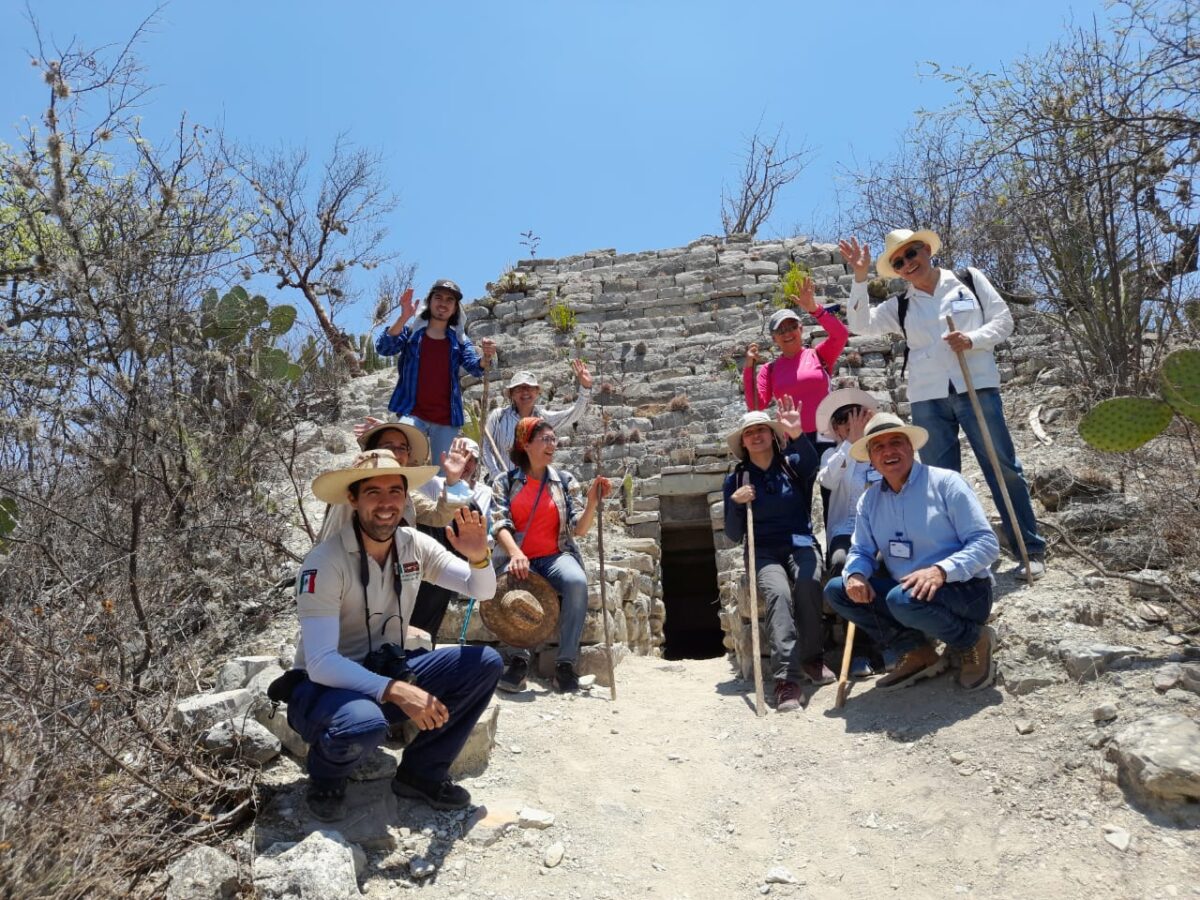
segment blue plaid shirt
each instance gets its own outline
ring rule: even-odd
[[[386,330],[377,338],[376,349],[381,356],[398,355],[398,382],[387,408],[398,416],[410,415],[416,403],[418,390],[442,390],[441,385],[418,385],[420,346],[426,330],[425,326],[414,329],[406,325],[399,335],[392,336]],[[461,427],[464,423],[462,397],[458,374],[460,368],[477,377],[484,375],[481,358],[469,338],[459,336],[455,329],[449,327],[446,334],[450,344],[450,426]]]

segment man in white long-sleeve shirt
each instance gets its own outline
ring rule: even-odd
[[[1034,578],[1044,573],[1045,540],[1038,531],[1029,491],[1005,420],[999,391],[1000,377],[993,350],[1013,331],[1013,320],[1007,305],[982,272],[968,268],[973,290],[952,271],[934,266],[932,260],[942,245],[939,236],[930,230],[897,229],[886,235],[884,251],[876,262],[877,273],[885,278],[901,277],[910,284],[905,292],[872,307],[867,288],[871,258],[869,247],[853,238],[838,243],[844,259],[856,276],[848,302],[847,323],[855,334],[903,333],[908,347],[907,377],[913,424],[923,428],[930,436],[920,455],[924,464],[961,472],[959,429],[965,432],[993,496],[1010,547],[1015,554],[1018,544],[992,465],[987,461],[983,433],[972,409],[956,352],[964,355],[994,445]],[[901,300],[907,295],[907,313],[901,322]],[[951,315],[956,329],[951,331],[944,321]]]
[[[492,411],[485,424],[485,429],[492,439],[482,441],[484,462],[493,483],[513,466],[507,455],[512,447],[517,423],[523,418],[534,417],[543,419],[554,429],[563,429],[579,421],[585,413],[591,397],[593,381],[590,371],[581,359],[572,360],[572,367],[579,386],[576,401],[566,409],[554,411],[546,410],[537,405],[541,393],[538,379],[529,371],[517,371],[504,390],[511,405]]]
[[[422,579],[482,599],[493,597],[496,583],[482,515],[460,508],[447,532],[448,541],[464,558],[455,557],[431,538],[399,523],[409,494],[436,473],[435,466],[401,467],[389,449],[363,452],[351,467],[323,473],[313,482],[314,495],[327,503],[353,506],[353,519],[307,554],[297,581],[296,600],[301,632],[294,667],[307,673],[288,699],[288,722],[309,745],[307,803],[314,817],[330,822],[345,815],[345,782],[357,763],[385,738],[390,724],[409,719],[421,731],[405,750],[391,786],[396,795],[422,800],[437,809],[460,809],[470,804],[469,792],[449,780],[448,771],[488,703],[502,670],[502,660],[494,648],[453,646],[430,652],[405,649],[404,636]],[[391,657],[377,662],[372,656],[381,650]]]

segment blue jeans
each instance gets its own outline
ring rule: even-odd
[[[924,464],[961,472],[959,427],[964,431],[981,468],[1001,518],[1002,526],[1012,553],[1018,554],[1018,545],[992,465],[987,456],[984,438],[967,393],[951,393],[947,398],[915,401],[911,405],[912,423],[925,429],[930,437],[919,453]],[[1030,556],[1042,556],[1047,543],[1038,531],[1029,491],[1005,421],[999,389],[985,388],[976,391],[987,424],[1026,550]]]
[[[846,594],[843,579],[839,577],[828,581],[823,596],[835,612],[867,633],[882,649],[886,661],[890,664],[900,656],[929,642],[930,638],[942,641],[951,648],[965,650],[974,646],[992,608],[992,583],[990,578],[977,578],[967,582],[945,583],[929,601],[916,600],[893,579],[877,577],[869,579],[876,597],[868,604],[855,604]]]
[[[487,706],[503,668],[501,656],[491,647],[454,645],[433,651],[407,651],[409,667],[417,676],[417,685],[439,699],[449,710],[449,721],[439,728],[422,731],[404,750],[400,768],[413,775],[436,783],[446,780],[450,766],[464,746],[474,726]],[[408,718],[393,703],[380,703],[365,694],[306,681],[296,688],[287,707],[288,722],[310,746],[306,762],[309,776],[325,779],[345,778],[387,735],[388,725]]]
[[[430,464],[440,467],[442,454],[448,452],[452,442],[459,435],[460,427],[431,423],[414,416],[404,416],[399,421],[412,425],[422,432],[429,439],[431,456]],[[416,461],[414,465],[422,465],[422,461]]]
[[[579,562],[571,553],[564,552],[530,559],[530,569],[545,578],[560,596],[558,635],[559,645],[556,662],[576,663],[587,609],[588,597],[586,576]],[[528,660],[530,653],[528,649],[513,649],[512,656]]]

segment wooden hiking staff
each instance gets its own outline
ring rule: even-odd
[[[753,671],[755,687],[755,705],[756,715],[760,717],[766,714],[763,683],[757,602],[757,585],[754,543],[754,521],[751,501],[747,503],[747,565],[749,581],[749,597],[752,640]],[[749,485],[749,472],[743,475],[743,486]]]
[[[963,352],[956,349],[956,354],[976,419],[983,437],[987,455],[993,470],[1018,547],[1026,576],[1027,583],[1031,586],[1035,582],[1023,536],[1020,532],[1012,503],[987,423],[984,417]],[[956,331],[952,316],[947,315],[945,320],[951,332]]]
[[[599,564],[601,610],[605,641],[605,649],[610,691],[610,700],[615,702],[616,696],[615,674],[612,653],[612,646],[606,590],[604,538],[604,506],[603,485],[597,485],[598,524],[597,545]],[[599,448],[597,448],[597,469],[596,478],[603,478]]]
[[[849,674],[852,658],[853,643],[855,638],[856,626],[854,622],[848,622],[842,661],[834,706],[835,709],[840,709],[844,706],[848,696],[851,684],[849,680]]]

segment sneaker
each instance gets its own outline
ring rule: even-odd
[[[513,657],[497,683],[497,688],[505,692],[514,693],[522,691],[526,688],[529,663],[524,657]]]
[[[1045,564],[1043,556],[1029,556],[1029,569],[1034,581],[1044,576],[1045,571]],[[1027,578],[1025,565],[1023,563],[1016,568],[1016,576],[1019,580]]]
[[[876,673],[869,658],[864,656],[858,656],[852,658],[850,667],[849,676],[856,679],[863,679],[873,677]]]
[[[796,711],[803,706],[804,696],[802,691],[798,685],[785,679],[777,679],[775,683],[775,703],[777,712],[782,713]]]
[[[936,651],[932,645],[926,644],[902,655],[890,672],[875,682],[878,688],[885,691],[903,688],[922,680],[935,676],[945,670],[948,660]]]
[[[833,671],[824,664],[823,660],[817,659],[801,664],[801,671],[804,677],[814,685],[826,685],[834,683],[837,679]]]
[[[995,632],[990,626],[984,626],[975,645],[969,649],[959,651],[961,669],[957,679],[959,686],[968,691],[974,691],[991,685],[994,681],[996,673],[996,666],[993,654],[995,646]]]
[[[330,822],[342,820],[346,813],[345,791],[347,780],[343,778],[326,779],[310,777],[306,797],[306,803],[312,816],[320,821]]]
[[[431,781],[406,772],[398,767],[391,783],[392,792],[400,797],[421,800],[434,809],[443,810],[456,810],[466,808],[472,800],[468,790],[448,779],[438,782]]]
[[[555,666],[555,673],[553,679],[553,685],[559,693],[573,693],[579,690],[579,679],[571,662],[557,662]]]

